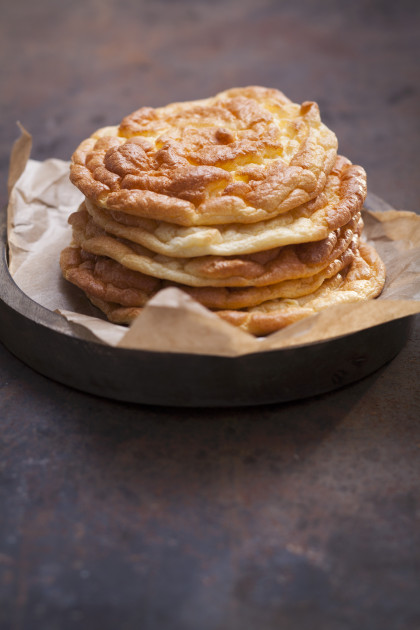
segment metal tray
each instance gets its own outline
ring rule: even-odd
[[[8,270],[6,217],[2,216],[0,223],[0,340],[8,350],[36,371],[58,382],[92,394],[127,402],[171,406],[208,407],[256,405],[294,400],[328,392],[367,376],[395,357],[407,340],[414,317],[407,317],[334,339],[292,348],[250,354],[235,358],[181,353],[166,353],[115,348],[76,337],[64,318],[36,303],[22,292],[12,279]]]

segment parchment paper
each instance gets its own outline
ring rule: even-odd
[[[102,343],[140,349],[232,356],[309,343],[343,335],[420,312],[420,217],[413,212],[394,210],[379,198],[369,194],[364,215],[365,227],[364,234],[376,247],[387,267],[387,278],[384,290],[379,298],[370,301],[333,306],[286,328],[263,339],[258,339],[227,323],[176,288],[167,288],[158,293],[147,305],[129,329],[106,322],[80,290],[63,279],[59,267],[59,256],[62,249],[71,243],[71,229],[67,222],[68,216],[77,209],[84,196],[69,182],[69,163],[54,158],[41,162],[30,159],[31,137],[21,126],[22,134],[13,147],[10,162],[8,220],[9,268],[15,282],[32,299],[50,310],[60,312],[70,323],[78,324],[73,333],[80,337],[81,331],[86,330],[86,338],[94,337]]]

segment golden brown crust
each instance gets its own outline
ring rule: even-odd
[[[93,255],[77,247],[67,247],[61,252],[60,265],[64,278],[84,291],[102,299],[128,306],[143,306],[153,294],[163,287],[159,280],[124,268],[111,260]]]
[[[339,180],[339,200],[335,207],[328,207],[327,212],[327,222],[330,230],[334,230],[348,222],[354,214],[354,208],[361,209],[366,198],[367,192],[366,173],[362,166],[351,164],[347,159],[342,156],[338,156],[332,172]]]
[[[231,224],[216,226],[201,226],[185,228],[168,223],[132,216],[125,212],[108,212],[99,208],[87,200],[85,205],[97,225],[117,237],[124,238],[142,245],[155,252],[173,257],[200,257],[205,255],[222,256],[232,256],[236,254],[248,254],[291,244],[321,240],[327,238],[330,232],[346,224],[361,210],[366,194],[366,174],[363,168],[353,165],[346,158],[339,156],[323,190],[315,199],[295,209],[269,220],[251,224]]]
[[[385,268],[375,249],[363,242],[357,254],[349,265],[342,273],[338,272],[325,282],[315,291],[305,296],[294,299],[272,299],[255,306],[239,310],[224,309],[214,311],[224,320],[252,334],[261,336],[269,334],[332,305],[367,300],[378,296],[382,290],[385,280]],[[92,303],[102,310],[110,321],[120,324],[129,324],[142,312],[142,307],[126,306],[113,302],[97,292],[87,290],[86,294]]]
[[[236,222],[251,223],[269,219],[305,203],[317,196],[323,189],[328,175],[334,165],[337,151],[337,140],[334,133],[322,123],[316,103],[294,104],[279,91],[249,86],[223,92],[210,99],[174,104],[155,109],[143,107],[124,119],[119,127],[99,130],[80,145],[73,155],[70,174],[71,180],[92,202],[101,207],[186,226],[219,224]]]
[[[161,281],[141,273],[129,270],[111,259],[91,254],[80,248],[67,248],[62,253],[60,261],[63,276],[68,280],[92,296],[126,306],[142,306],[161,289],[171,285],[183,290],[200,303],[211,309],[238,309],[257,305],[268,300],[283,298],[287,299],[301,297],[318,289],[325,280],[335,275],[352,262],[357,251],[358,240],[354,240],[346,250],[321,271],[309,277],[283,281],[262,287],[230,288],[209,286],[205,287],[190,287],[177,283]]]
[[[346,225],[330,234],[323,241],[283,247],[234,258],[210,257],[199,257],[191,259],[171,258],[158,255],[125,239],[116,239],[110,236],[95,224],[82,206],[79,211],[70,216],[69,221],[73,227],[73,242],[90,253],[111,258],[127,268],[159,278],[181,283],[189,286],[238,287],[254,286],[259,287],[290,280],[312,276],[321,272],[333,261],[344,253],[352,243],[352,248],[364,226],[359,213]]]
[[[362,301],[377,297],[382,291],[385,281],[385,266],[373,247],[365,243],[360,243],[359,254],[348,267],[346,273],[337,275],[328,280],[315,292],[295,300],[272,300],[245,311],[229,310],[217,311],[218,315],[223,319],[254,335],[267,335],[301,319],[335,304],[348,303]]]

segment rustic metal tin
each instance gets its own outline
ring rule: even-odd
[[[210,407],[256,405],[294,400],[328,392],[367,376],[392,359],[402,348],[408,337],[414,317],[407,317],[334,339],[291,348],[250,354],[234,358],[191,354],[143,351],[112,347],[77,337],[63,317],[41,306],[24,294],[14,282],[8,270],[6,221],[3,216],[1,231],[0,256],[0,341],[16,356],[36,371],[52,379],[85,392],[122,401],[157,405]]]

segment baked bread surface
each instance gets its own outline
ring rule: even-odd
[[[208,226],[182,227],[166,222],[136,217],[124,212],[108,212],[86,199],[86,208],[98,226],[102,227],[108,233],[121,238],[125,238],[144,246],[153,251],[172,257],[195,257],[205,255],[228,256],[256,252],[279,246],[325,239],[331,231],[341,227],[349,222],[351,218],[361,210],[367,193],[366,174],[363,168],[353,164],[346,158],[338,156],[333,169],[327,179],[323,191],[314,199],[294,209],[270,219],[250,224],[236,223]]]
[[[88,199],[100,207],[186,226],[260,222],[289,211],[313,199],[323,190],[327,177],[334,165],[337,153],[336,135],[322,123],[317,103],[307,101],[301,105],[293,103],[278,90],[252,86],[228,90],[208,99],[173,104],[159,108],[143,107],[125,118],[118,127],[102,128],[80,144],[72,157],[70,179]]]
[[[243,308],[232,308],[225,302],[225,308],[221,309],[215,307],[214,312],[224,320],[254,335],[267,335],[328,307],[336,304],[356,302],[377,297],[381,292],[385,279],[385,267],[374,248],[366,243],[360,243],[351,263],[321,283],[319,287],[303,296],[294,298],[279,298],[269,299],[259,304]],[[88,280],[84,290],[90,301],[102,311],[110,321],[119,324],[130,324],[141,312],[142,306],[127,306],[108,299],[111,295],[100,294],[91,283],[90,288],[94,290],[89,293],[89,284],[92,280]],[[80,256],[79,250],[74,256]]]
[[[98,256],[107,257],[119,263],[125,268],[158,278],[176,282],[191,286],[205,286],[222,287],[263,286],[292,279],[308,277],[319,273],[335,259],[343,254],[362,230],[363,224],[360,213],[356,214],[346,225],[328,234],[326,238],[320,241],[280,247],[251,254],[223,257],[205,256],[193,258],[173,258],[155,253],[127,239],[115,238],[97,225],[86,211],[82,203],[81,208],[69,218],[73,228],[73,243],[85,251]]]
[[[352,262],[357,252],[358,238],[357,236],[346,250],[317,273],[301,278],[289,279],[263,286],[235,287],[220,287],[210,286],[192,287],[151,277],[129,269],[107,257],[91,255],[80,248],[66,248],[61,255],[61,267],[65,278],[92,296],[127,306],[142,306],[161,289],[172,286],[183,290],[203,305],[211,309],[238,309],[258,305],[265,301],[281,298],[292,299],[304,296],[318,289],[325,280],[337,274]]]
[[[336,135],[322,123],[316,102],[294,103],[278,90],[253,86],[231,89],[207,99],[172,104],[158,108],[143,107],[123,119],[119,126],[102,128],[81,143],[71,159],[70,178],[86,197],[78,210],[69,217],[73,240],[61,253],[60,263],[63,276],[79,288],[114,323],[130,324],[158,291],[169,286],[177,287],[228,322],[254,335],[266,335],[331,305],[368,299],[379,296],[385,281],[385,267],[374,249],[363,241],[362,210],[367,191],[365,170],[338,153]]]

